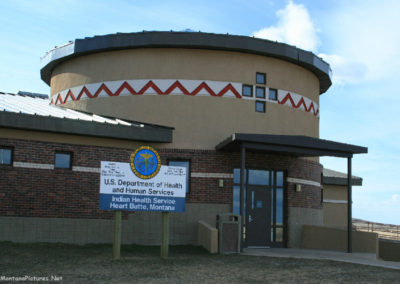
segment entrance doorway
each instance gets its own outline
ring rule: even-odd
[[[267,170],[246,169],[245,176],[245,199],[244,203],[246,212],[245,219],[246,231],[244,243],[244,247],[283,247],[285,242],[284,237],[284,213],[285,206],[284,201],[284,172]],[[234,169],[234,183],[233,206],[233,212],[240,215],[240,169]]]

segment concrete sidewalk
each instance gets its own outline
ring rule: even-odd
[[[372,253],[349,253],[334,251],[317,250],[307,249],[278,248],[254,249],[250,249],[248,248],[243,251],[242,255],[262,256],[294,258],[313,259],[330,260],[344,262],[367,265],[375,266],[400,270],[400,262],[384,261],[376,258],[376,255]]]

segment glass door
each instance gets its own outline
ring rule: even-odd
[[[245,198],[244,202],[246,215],[246,235],[245,246],[250,247],[283,247],[284,243],[285,198],[284,181],[284,171],[274,171],[250,169],[246,169],[245,176]],[[240,169],[234,169],[233,213],[240,215]]]

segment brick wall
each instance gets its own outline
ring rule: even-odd
[[[33,169],[0,165],[0,216],[20,216],[66,218],[112,218],[112,212],[106,212],[98,209],[99,194],[99,173],[73,171],[68,169]],[[8,139],[0,139],[0,145],[14,147],[13,162],[48,164],[54,164],[54,151],[71,151],[73,155],[73,166],[100,168],[100,161],[128,162],[133,149],[122,149],[105,147],[76,145],[24,140]],[[233,174],[233,168],[240,167],[240,153],[219,152],[207,150],[157,149],[162,159],[162,164],[167,164],[167,159],[190,159],[192,173],[224,173]],[[293,157],[248,152],[246,156],[247,168],[260,168],[285,171],[287,176],[319,182],[322,168],[320,164],[310,161]],[[191,177],[190,192],[187,196],[187,203],[199,203],[232,204],[232,194],[233,180],[229,178],[224,178],[224,188],[217,187],[219,178],[199,177]],[[288,183],[286,198],[288,206],[321,209],[321,195],[320,188],[315,186],[303,186],[302,191],[297,193],[294,189],[295,185]]]

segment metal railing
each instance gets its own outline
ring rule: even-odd
[[[379,223],[367,222],[354,222],[353,220],[353,229],[360,231],[369,232],[373,232],[378,234],[378,238],[384,239],[395,240],[399,241],[400,239],[400,226],[398,225],[383,224]]]

